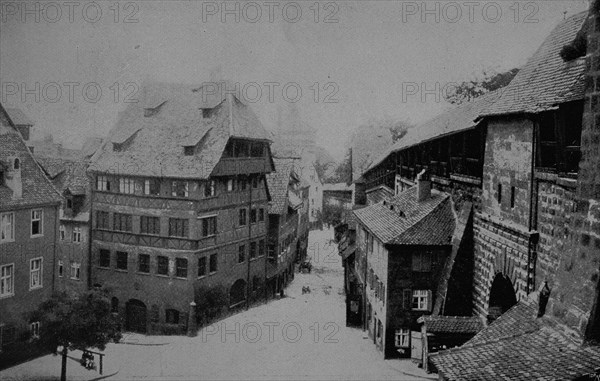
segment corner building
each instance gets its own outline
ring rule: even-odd
[[[274,170],[270,149],[269,135],[251,109],[232,95],[222,97],[206,96],[203,87],[157,83],[144,85],[141,102],[132,104],[120,115],[116,126],[103,146],[93,157],[89,172],[93,182],[92,203],[92,283],[113,290],[113,312],[120,313],[126,330],[153,333],[183,333],[194,320],[190,313],[200,318],[206,315],[201,302],[209,291],[220,309],[241,307],[264,293],[267,212],[269,196],[264,175]]]

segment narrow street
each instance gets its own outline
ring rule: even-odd
[[[200,379],[221,380],[272,380],[291,379],[314,380],[411,380],[436,379],[435,375],[428,375],[408,360],[384,360],[361,330],[346,327],[342,279],[343,271],[336,245],[328,242],[333,235],[332,230],[310,232],[308,255],[312,258],[313,268],[310,274],[295,274],[295,278],[286,290],[286,296],[225,319],[200,331],[197,337],[192,338],[176,336],[145,336],[126,333],[121,344],[110,344],[105,351],[104,374],[110,380],[196,380]],[[56,369],[56,377],[60,374],[60,358],[51,356],[46,356],[7,370],[2,379],[58,379],[46,373],[50,369]],[[96,371],[87,371],[74,361],[68,363],[68,379],[93,379],[99,376]],[[310,286],[310,293],[302,294],[302,286]],[[80,353],[73,353],[74,358]]]

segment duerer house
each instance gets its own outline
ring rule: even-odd
[[[196,312],[194,304],[207,289],[224,289],[222,304],[233,308],[263,294],[266,266],[267,217],[269,196],[264,175],[274,170],[270,149],[270,136],[251,109],[234,96],[207,96],[203,88],[186,85],[148,84],[143,88],[144,100],[131,105],[119,116],[117,124],[104,145],[93,157],[89,172],[93,179],[92,206],[92,245],[93,283],[113,290],[113,310],[123,316],[126,329],[141,332],[166,330],[183,331],[187,326],[189,314]]]

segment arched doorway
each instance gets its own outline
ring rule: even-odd
[[[147,327],[147,310],[145,304],[139,300],[135,299],[130,299],[126,304],[126,330],[141,333],[146,333]]]
[[[230,305],[232,306],[237,304],[245,300],[246,294],[246,282],[242,279],[238,279],[232,286],[230,290]]]
[[[488,320],[493,321],[517,303],[516,295],[512,283],[509,278],[499,272],[493,280],[490,292],[488,315]]]

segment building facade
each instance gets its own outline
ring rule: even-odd
[[[57,268],[55,286],[56,290],[71,293],[78,293],[86,290],[91,287],[90,278],[91,271],[90,264],[90,236],[89,232],[90,218],[90,207],[91,185],[86,172],[89,164],[84,161],[72,161],[63,159],[40,157],[36,156],[36,160],[57,189],[61,192],[64,200],[59,211],[59,219],[56,264]]]
[[[92,283],[113,289],[113,310],[121,315],[126,329],[141,332],[183,332],[209,316],[208,308],[221,310],[243,307],[263,294],[266,276],[267,211],[269,198],[265,175],[273,170],[268,134],[250,108],[231,95],[215,98],[206,97],[202,87],[162,84],[146,84],[144,92],[147,98],[139,104],[133,104],[122,114],[116,127],[101,149],[93,157],[89,172],[93,180],[92,203]],[[209,293],[213,304],[205,302]]]
[[[430,181],[423,172],[415,186],[387,200],[354,211],[357,221],[355,270],[360,282],[364,287],[363,298],[364,322],[370,338],[385,358],[411,356],[411,331],[421,331],[416,319],[422,316],[432,314],[445,291],[447,284],[442,281],[443,275],[451,265],[452,241],[456,225],[452,204],[449,194],[431,190]]]
[[[28,352],[31,340],[43,329],[38,322],[30,320],[29,314],[52,295],[56,273],[56,248],[59,208],[62,198],[37,164],[26,144],[27,133],[22,135],[13,123],[5,109],[0,104],[0,307],[0,363],[11,361],[11,352]]]
[[[307,233],[307,211],[304,207],[307,195],[302,196],[301,181],[294,169],[294,159],[286,159],[278,158],[274,159],[275,171],[267,176],[267,183],[272,198],[268,210],[268,242],[267,247],[268,257],[267,274],[269,295],[279,294],[283,295],[284,287],[294,278],[294,264],[302,255],[303,247],[305,256]]]

